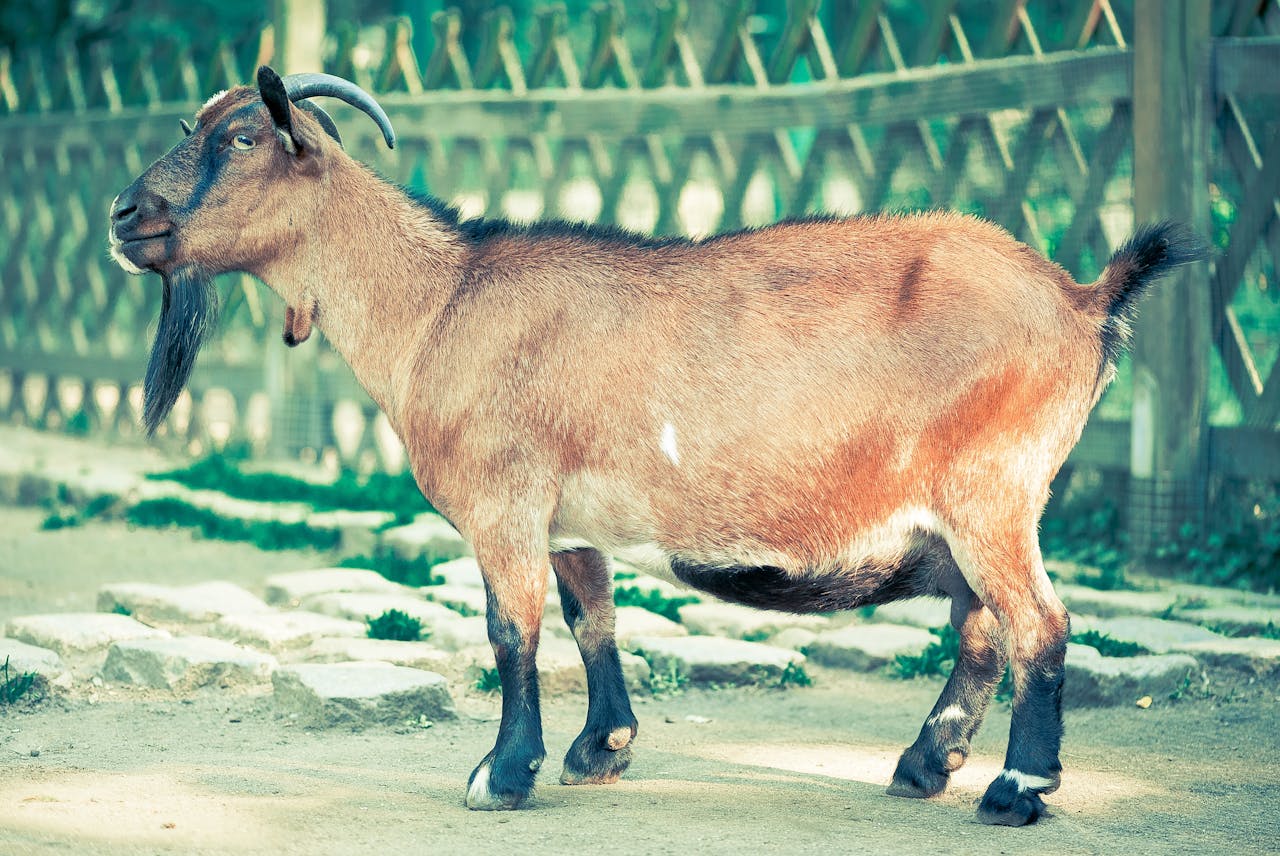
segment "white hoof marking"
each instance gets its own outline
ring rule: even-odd
[[[1032,790],[1042,790],[1053,785],[1055,781],[1050,778],[1022,773],[1015,769],[1007,769],[1001,772],[1001,776],[1015,782],[1020,792]]]
[[[938,723],[965,719],[968,715],[964,709],[958,705],[953,705],[948,706],[934,716],[929,717],[926,723],[928,725],[933,725]]]

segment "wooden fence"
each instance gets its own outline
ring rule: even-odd
[[[403,18],[378,31],[332,28],[325,67],[377,93],[400,135],[395,153],[380,147],[373,125],[340,106],[333,109],[350,152],[390,177],[457,203],[466,214],[597,220],[660,233],[704,234],[806,212],[950,207],[992,218],[1087,282],[1135,224],[1135,176],[1142,216],[1177,216],[1211,235],[1221,254],[1170,290],[1173,310],[1190,328],[1141,329],[1139,339],[1163,347],[1140,352],[1137,386],[1126,371],[1096,413],[1072,462],[1179,483],[1194,478],[1193,494],[1220,477],[1280,479],[1280,373],[1270,370],[1280,346],[1280,110],[1280,1],[1136,0],[1137,5],[1099,0],[823,4],[820,0],[788,0],[770,17],[748,0],[693,5],[657,1],[629,27],[619,3],[601,3],[583,23],[547,7],[519,39],[511,13],[499,8],[479,22],[479,39],[466,39],[456,11],[436,14],[427,39]],[[18,423],[136,437],[141,375],[159,301],[158,280],[125,276],[105,255],[106,206],[117,191],[179,138],[178,124],[212,92],[250,79],[252,68],[277,56],[275,30],[266,25],[250,42],[220,44],[198,56],[187,45],[159,44],[128,54],[111,47],[0,55],[0,175],[9,192],[0,202],[0,416]],[[166,441],[200,449],[235,441],[398,467],[398,446],[336,355],[322,347],[298,362],[277,345],[281,308],[268,290],[246,277],[227,277],[221,334],[204,352],[187,396],[165,427]],[[1168,453],[1168,437],[1190,436],[1191,465]],[[1149,190],[1161,175],[1195,192]]]

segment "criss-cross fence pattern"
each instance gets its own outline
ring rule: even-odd
[[[325,67],[379,94],[400,135],[396,152],[381,149],[374,126],[344,108],[334,108],[350,152],[399,182],[428,189],[473,215],[594,220],[662,233],[703,234],[807,212],[949,207],[989,216],[1088,282],[1133,225],[1133,10],[1129,3],[1094,0],[824,4],[819,0],[770,4],[786,11],[768,18],[749,0],[693,5],[657,0],[627,21],[618,3],[601,3],[581,22],[550,6],[519,32],[511,13],[501,8],[478,20],[479,38],[469,38],[453,10],[416,24],[391,21],[379,34],[340,26],[332,32]],[[0,202],[0,412],[12,421],[124,435],[135,435],[147,336],[159,307],[158,280],[125,276],[105,255],[106,206],[115,193],[178,138],[177,122],[215,90],[244,82],[276,53],[272,28],[265,25],[255,37],[195,53],[184,44],[0,54],[0,174],[9,193]],[[1280,372],[1271,371],[1280,347],[1277,264],[1280,253],[1280,2],[1239,0],[1213,4],[1208,223],[1221,253],[1212,268],[1211,462],[1216,475],[1280,478]],[[383,466],[399,466],[398,446],[336,356],[322,347],[303,372],[289,366],[276,343],[280,306],[264,287],[243,276],[225,281],[222,331],[204,353],[187,396],[164,428],[168,441],[202,447],[237,441],[325,451],[351,462],[378,452]],[[1122,472],[1129,466],[1128,385],[1122,377],[1096,414],[1073,460]]]

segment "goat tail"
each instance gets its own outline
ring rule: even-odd
[[[1176,267],[1209,258],[1208,248],[1202,239],[1184,225],[1168,220],[1142,226],[1117,249],[1092,289],[1094,309],[1106,315],[1100,332],[1104,366],[1113,364],[1130,346],[1137,302],[1153,282]]]

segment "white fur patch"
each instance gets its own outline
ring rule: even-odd
[[[1014,782],[1020,791],[1040,790],[1053,786],[1054,780],[1050,778],[1026,774],[1014,769],[1006,769],[1002,771],[1001,776]]]
[[[130,261],[120,252],[116,244],[112,243],[109,248],[109,253],[112,259],[124,269],[128,273],[138,275],[145,273],[145,271],[134,264]]]
[[[468,789],[466,800],[468,807],[490,807],[494,801],[493,797],[489,790],[490,766],[484,763],[477,771]]]
[[[664,579],[673,580],[674,576],[671,571],[670,554],[655,543],[649,542],[620,547],[612,552],[621,561],[649,574]]]
[[[557,553],[568,552],[579,549],[590,548],[594,545],[584,539],[569,537],[554,537],[550,539],[550,553]]]
[[[965,719],[968,715],[964,709],[958,705],[953,704],[945,708],[936,715],[929,717],[926,724],[930,725],[942,722],[952,721]]]
[[[676,440],[676,433],[674,425],[670,422],[664,424],[661,436],[659,447],[670,461],[673,465],[679,466],[680,460]]]
[[[202,112],[206,110],[226,95],[228,91],[224,89],[215,93],[206,100],[198,112]]]

